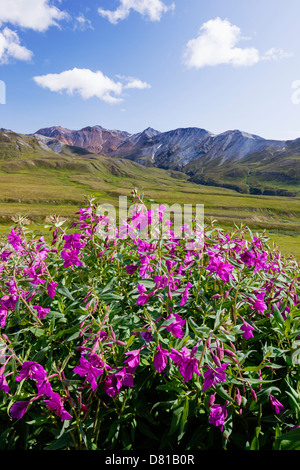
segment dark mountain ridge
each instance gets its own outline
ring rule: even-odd
[[[136,134],[131,134],[125,131],[104,129],[101,125],[96,125],[77,130],[72,130],[59,126],[40,129],[33,135],[51,138],[66,145],[83,149],[88,152],[120,159],[127,159],[145,166],[150,166],[164,169],[181,171],[189,176],[190,180],[202,184],[230,187],[242,192],[263,194],[265,192],[279,195],[286,190],[291,195],[296,195],[300,190],[300,139],[290,140],[272,140],[235,129],[218,134],[214,134],[204,129],[195,127],[179,128],[169,131],[161,132],[150,127]],[[52,149],[56,144],[52,143]]]

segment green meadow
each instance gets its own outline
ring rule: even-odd
[[[253,230],[259,232],[265,231],[271,238],[270,243],[276,242],[283,253],[300,257],[300,197],[290,197],[254,195],[240,193],[233,190],[219,187],[202,185],[188,181],[188,176],[179,172],[141,166],[129,160],[118,160],[90,154],[84,155],[76,154],[73,148],[66,147],[65,153],[60,155],[48,150],[41,150],[33,138],[29,146],[19,145],[19,149],[12,151],[11,145],[6,144],[6,150],[2,148],[0,159],[0,233],[5,234],[13,223],[13,218],[21,214],[25,219],[30,229],[46,234],[48,229],[44,228],[50,216],[54,214],[70,221],[76,217],[75,213],[84,202],[86,196],[93,195],[100,198],[100,203],[109,203],[117,207],[119,195],[130,197],[130,191],[135,187],[144,192],[145,203],[186,204],[203,204],[205,221],[216,220],[219,226],[229,230],[236,225],[246,224]]]

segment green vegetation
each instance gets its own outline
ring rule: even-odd
[[[278,151],[263,151],[254,153],[240,161],[235,160],[223,162],[221,158],[208,161],[204,158],[194,161],[184,169],[191,175],[191,179],[195,182],[203,184],[229,188],[245,194],[268,195],[295,197],[300,196],[300,142],[298,140],[289,142],[286,149]]]
[[[117,205],[119,195],[127,196],[133,187],[141,188],[144,192],[144,200],[149,203],[182,204],[204,204],[204,212],[206,219],[217,219],[219,225],[225,228],[243,224],[260,231],[266,230],[273,240],[278,243],[283,253],[300,256],[300,196],[295,197],[249,194],[238,192],[232,189],[197,184],[190,181],[187,175],[176,171],[145,167],[128,160],[119,160],[87,153],[83,154],[81,149],[64,145],[60,155],[46,147],[43,149],[36,138],[8,132],[0,134],[0,234],[7,232],[7,228],[12,224],[12,218],[17,215],[25,216],[31,228],[45,232],[44,226],[50,215],[54,214],[71,220],[77,208],[84,200],[85,195],[100,196],[102,202]]]

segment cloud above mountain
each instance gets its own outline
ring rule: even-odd
[[[116,81],[106,76],[100,71],[95,72],[89,69],[81,69],[75,68],[58,73],[52,73],[40,76],[35,76],[34,81],[43,88],[47,88],[53,92],[65,92],[70,95],[78,94],[82,99],[87,99],[95,97],[107,103],[113,104],[121,102],[123,98],[122,96],[124,89],[139,89],[150,88],[150,85],[135,78],[118,76],[120,80]]]
[[[98,12],[101,16],[106,18],[113,24],[117,24],[119,21],[124,20],[130,15],[131,11],[134,11],[147,18],[153,21],[160,21],[163,14],[175,8],[175,4],[167,5],[160,0],[120,0],[120,4],[118,8],[114,11],[106,10],[100,7],[98,8]]]
[[[291,56],[291,54],[287,53],[281,49],[271,48],[263,55],[254,47],[237,47],[242,40],[249,40],[249,38],[244,38],[239,27],[230,23],[227,19],[223,20],[219,17],[208,21],[201,26],[197,37],[188,41],[185,48],[183,59],[187,67],[199,69],[208,66],[214,66],[223,64],[227,64],[236,67],[252,66],[263,60],[277,60]]]

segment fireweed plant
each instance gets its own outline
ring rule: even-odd
[[[65,228],[66,223],[53,215],[49,243],[28,231],[20,218],[0,246],[0,395],[0,449],[130,450],[139,449],[186,450],[241,449],[300,450],[300,388],[299,373],[300,339],[300,270],[298,260],[283,257],[276,247],[269,248],[267,236],[254,236],[248,228],[243,226],[228,234],[215,227],[215,222],[198,228],[196,220],[189,229],[190,237],[178,237],[172,229],[172,221],[165,223],[160,235],[146,240],[139,237],[141,225],[161,223],[164,205],[156,212],[139,210],[143,199],[136,189],[132,194],[136,210],[115,232],[115,237],[105,236],[109,218],[97,212],[97,198],[90,198],[84,208],[78,209],[76,222]]]

